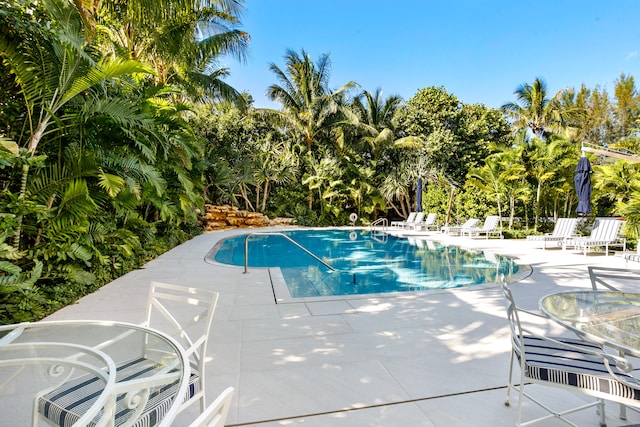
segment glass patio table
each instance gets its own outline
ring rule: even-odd
[[[0,427],[38,425],[46,413],[51,420],[56,400],[71,397],[83,405],[77,416],[53,414],[61,419],[57,424],[78,426],[91,425],[118,425],[124,419],[130,422],[139,417],[152,397],[162,389],[176,391],[161,419],[155,419],[151,425],[170,426],[187,391],[190,367],[183,349],[174,339],[159,331],[136,324],[107,321],[47,321],[0,326]],[[135,372],[128,371],[122,366],[132,366],[143,359],[146,367]]]
[[[540,300],[540,309],[551,318],[576,333],[596,342],[607,345],[618,350],[621,354],[640,357],[640,293],[636,293],[609,291],[565,291],[547,295]]]

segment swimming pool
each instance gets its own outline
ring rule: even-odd
[[[336,270],[331,270],[280,235],[263,235],[256,233],[250,236],[248,242],[248,267],[279,267],[287,287],[292,298],[362,294],[368,294],[466,287],[495,281],[499,274],[515,275],[521,269],[512,259],[487,252],[464,249],[458,246],[445,245],[435,241],[411,239],[365,230],[325,229],[307,229],[277,232],[286,235]],[[207,256],[208,260],[230,265],[243,266],[246,233],[221,240]]]

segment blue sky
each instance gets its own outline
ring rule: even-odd
[[[640,0],[529,1],[407,0],[397,2],[377,0],[246,0],[242,28],[251,35],[249,59],[244,64],[224,57],[219,65],[230,68],[231,76],[225,80],[238,90],[249,92],[254,98],[256,107],[280,108],[265,97],[266,88],[278,82],[268,68],[271,62],[284,69],[283,55],[287,49],[305,50],[315,62],[322,53],[330,54],[332,64],[330,86],[335,89],[350,81],[358,82],[362,89],[372,92],[381,87],[384,95],[398,94],[408,101],[422,87],[441,86],[465,103],[480,103],[496,108],[515,99],[513,92],[522,83],[530,83],[537,77],[543,78],[553,93],[566,87],[599,86],[612,94],[615,82],[622,73],[633,75],[639,88],[640,44]]]

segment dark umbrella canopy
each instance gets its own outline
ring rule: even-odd
[[[578,201],[578,205],[575,213],[589,215],[592,211],[590,202],[592,189],[591,186],[591,177],[592,169],[587,156],[581,157],[575,170],[574,181]]]
[[[415,201],[416,199],[416,206],[415,211],[418,212],[422,212],[422,198],[423,186],[423,182],[422,178],[418,178],[417,183]]]

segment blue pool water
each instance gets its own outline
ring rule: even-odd
[[[365,294],[465,287],[496,281],[499,274],[512,275],[518,272],[519,266],[509,258],[479,251],[467,250],[457,246],[447,246],[438,242],[409,239],[366,230],[322,229],[284,231],[285,234],[336,270],[332,272],[325,266],[281,236],[253,234],[248,241],[248,267],[280,267],[292,298],[338,295]],[[219,241],[208,257],[219,263],[240,266],[244,266],[244,249],[246,233]]]

